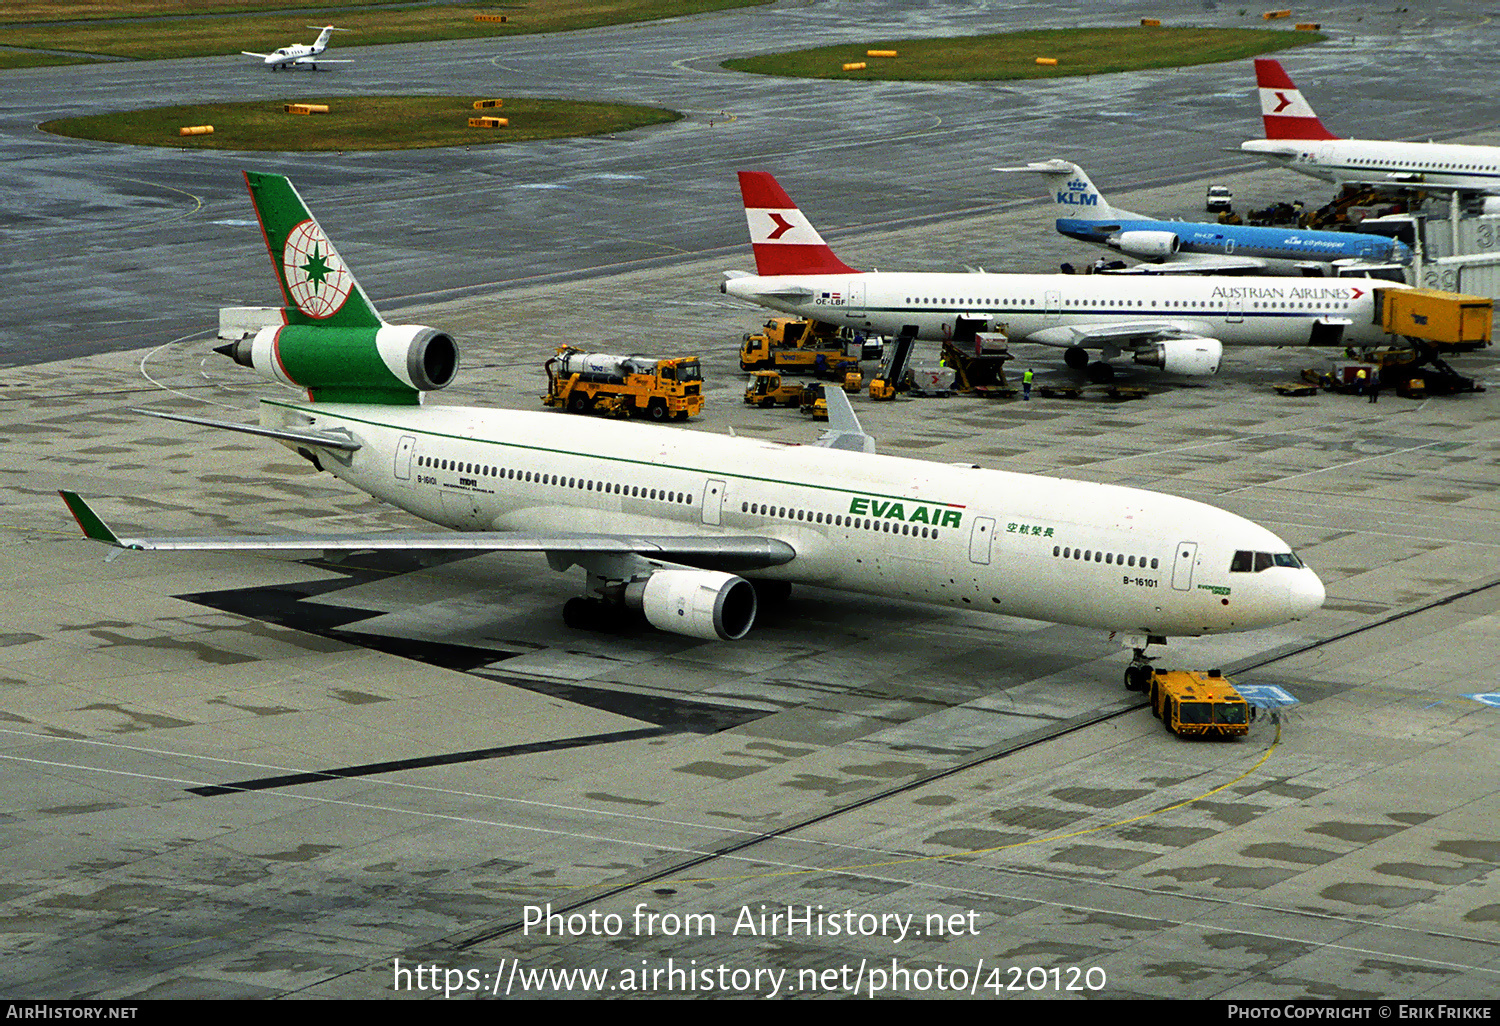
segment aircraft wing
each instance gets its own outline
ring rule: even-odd
[[[763,536],[733,535],[716,536],[706,535],[677,536],[499,532],[403,532],[229,536],[123,537],[116,534],[77,493],[64,490],[60,494],[88,538],[128,550],[229,551],[438,551],[478,553],[507,551],[575,555],[629,555],[697,567],[734,571],[762,569],[785,564],[796,558],[796,549],[782,540]]]
[[[300,64],[351,63],[355,62],[351,59],[328,59],[313,55],[307,55],[296,59],[293,63]]]
[[[1180,254],[1169,261],[1159,264],[1140,264],[1117,271],[1099,272],[1114,274],[1174,274],[1251,272],[1265,270],[1266,262],[1260,258],[1206,254]]]
[[[1168,340],[1207,337],[1207,325],[1198,321],[1135,321],[1073,325],[1043,329],[1024,337],[1024,341],[1062,348],[1077,346],[1088,348],[1122,347],[1127,348]]]
[[[272,55],[268,54],[258,53],[247,51],[241,51],[242,55],[252,56],[263,59],[267,59]]]

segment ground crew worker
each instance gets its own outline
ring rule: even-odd
[[[1369,385],[1369,394],[1368,403],[1374,403],[1378,402],[1378,397],[1381,386],[1381,379],[1378,367],[1371,374]]]
[[[1367,371],[1361,367],[1357,372],[1355,378],[1356,394],[1362,396],[1365,394],[1366,384],[1368,377]]]
[[[1024,372],[1022,380],[1023,388],[1023,400],[1029,401],[1031,392],[1034,374],[1033,370],[1029,368]]]

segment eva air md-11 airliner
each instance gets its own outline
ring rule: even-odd
[[[459,359],[451,337],[429,327],[385,323],[286,178],[246,174],[284,298],[283,322],[222,350],[272,380],[306,389],[307,400],[263,399],[258,427],[162,413],[164,417],[271,437],[350,485],[441,527],[441,532],[211,537],[134,537],[117,534],[74,492],[64,496],[89,537],[129,549],[511,551],[541,552],[554,569],[583,568],[586,593],[564,606],[564,621],[577,628],[618,628],[636,612],[660,630],[706,639],[738,640],[752,630],[760,600],[804,584],[1123,632],[1138,651],[1128,680],[1143,681],[1146,643],[1166,638],[1248,630],[1299,619],[1322,605],[1324,587],[1284,541],[1243,517],[1187,499],[1123,487],[941,464],[877,454],[841,391],[829,389],[830,429],[816,445],[789,445],[650,424],[609,424],[563,414],[424,405],[425,394],[452,381]]]

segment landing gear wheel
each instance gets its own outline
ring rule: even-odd
[[[1087,366],[1086,374],[1090,382],[1097,383],[1106,383],[1112,381],[1115,376],[1115,368],[1110,364],[1104,361],[1095,361]]]
[[[1074,370],[1083,370],[1088,364],[1089,360],[1087,351],[1080,346],[1070,346],[1065,350],[1064,357],[1065,365]]]
[[[789,599],[792,591],[792,586],[789,581],[753,580],[751,582],[757,597],[757,601],[767,605],[783,603]]]
[[[587,630],[592,629],[592,604],[590,600],[579,598],[573,598],[566,601],[562,609],[562,616],[565,626],[574,629]]]
[[[1133,655],[1131,662],[1124,672],[1124,685],[1127,690],[1137,692],[1148,692],[1154,685],[1154,669],[1152,665],[1153,658],[1146,655],[1146,648],[1132,648]],[[1152,636],[1151,640],[1165,644],[1165,639]]]
[[[594,632],[615,632],[624,629],[628,623],[628,615],[622,607],[614,604],[596,599],[572,598],[564,604],[562,612],[564,624],[569,628]]]

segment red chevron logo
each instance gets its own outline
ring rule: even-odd
[[[1279,105],[1270,113],[1275,114],[1279,113],[1287,107],[1291,105],[1293,101],[1290,100],[1284,92],[1277,91],[1273,93],[1280,101]]]
[[[792,230],[795,226],[787,221],[778,213],[773,212],[768,215],[777,226],[776,230],[767,237],[769,242],[777,240],[788,231]]]

